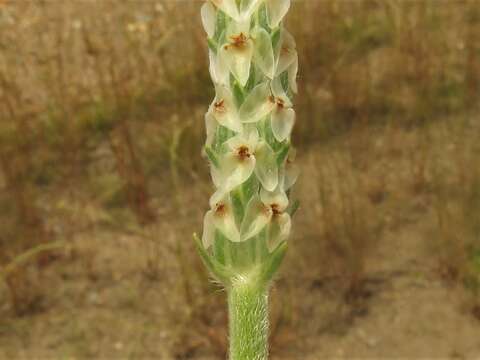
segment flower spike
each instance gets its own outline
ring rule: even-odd
[[[298,206],[297,202],[290,203],[291,190],[298,177],[298,168],[294,166],[295,151],[291,143],[291,135],[296,119],[293,102],[293,94],[297,93],[298,57],[294,37],[283,27],[283,20],[291,5],[291,0],[208,0],[201,8],[202,23],[208,38],[210,73],[215,89],[215,95],[205,116],[206,142],[203,152],[210,165],[210,171],[215,190],[209,202],[210,206],[204,217],[202,240],[196,239],[196,245],[203,261],[211,273],[227,288],[230,313],[230,360],[251,359],[266,360],[268,331],[267,298],[268,287],[285,254],[287,240],[291,231],[292,217]]]

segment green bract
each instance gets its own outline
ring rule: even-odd
[[[282,21],[290,6],[290,0],[208,0],[201,9],[202,22],[208,38],[210,71],[216,94],[205,117],[207,135],[205,153],[210,163],[212,179],[216,189],[210,200],[210,210],[205,214],[202,240],[196,239],[203,260],[213,275],[225,285],[230,295],[231,333],[231,348],[230,355],[232,359],[265,359],[267,354],[265,341],[255,342],[252,338],[267,339],[268,322],[265,316],[260,316],[261,325],[248,323],[254,318],[241,315],[256,311],[247,307],[260,303],[266,313],[268,286],[283,257],[291,227],[291,216],[299,204],[289,205],[289,191],[299,175],[293,163],[295,152],[290,143],[291,132],[295,122],[292,95],[297,92],[296,80],[298,68],[298,58],[294,39],[282,25]],[[242,293],[249,300],[242,304]],[[258,343],[266,348],[255,349]]]

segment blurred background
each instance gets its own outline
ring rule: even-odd
[[[205,136],[203,116],[214,94],[208,73],[206,40],[199,18],[201,1],[0,0],[0,359],[224,359],[226,348],[225,294],[209,277],[195,252],[191,234],[199,231],[212,189],[206,161],[200,155]],[[299,94],[296,99],[297,122],[294,134],[302,174],[293,195],[301,201],[286,259],[271,294],[271,359],[386,358],[478,358],[480,354],[480,122],[480,2],[476,0],[295,0],[286,23],[297,40],[300,59]]]

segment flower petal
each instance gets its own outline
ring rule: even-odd
[[[269,25],[272,28],[276,28],[282,20],[288,11],[290,7],[290,0],[267,0],[266,4],[267,6],[267,13]]]
[[[276,75],[280,74],[287,70],[290,65],[298,58],[295,41],[293,37],[286,29],[282,29],[281,35],[281,39],[276,49],[277,64],[276,69]]]
[[[237,154],[229,153],[224,156],[223,161],[221,165],[222,170],[225,174],[224,179],[225,179],[221,185],[223,191],[228,192],[247,181],[248,179],[254,171],[256,162],[254,155],[244,159],[239,159]]]
[[[268,234],[267,247],[271,253],[279,244],[287,239],[290,233],[291,229],[291,219],[289,213],[285,213],[281,214],[278,214],[274,216],[270,224]]]
[[[207,249],[213,244],[215,235],[215,228],[213,218],[213,212],[214,211],[210,210],[205,214],[204,219],[203,231],[202,240],[203,246]]]
[[[250,74],[251,62],[253,55],[254,48],[251,39],[248,39],[243,45],[237,46],[229,44],[222,46],[219,56],[223,58],[227,66],[231,72],[243,87],[247,82]]]
[[[288,71],[289,85],[292,92],[296,94],[298,91],[297,81],[298,67],[299,67],[298,60],[298,54],[295,59],[291,65],[289,66]]]
[[[217,229],[226,237],[230,240],[236,242],[240,240],[239,236],[239,232],[235,221],[232,204],[229,193],[219,189],[214,193],[210,199],[211,213],[212,221],[216,229]]]
[[[217,126],[217,122],[216,120],[210,112],[207,112],[205,116],[206,139],[206,145],[211,146],[213,143]]]
[[[256,86],[250,93],[240,108],[239,113],[240,118],[242,122],[247,123],[251,123],[256,122],[260,120],[266,116],[273,110],[274,104],[271,99],[271,93],[269,84],[264,82]]]
[[[258,66],[268,78],[273,79],[275,72],[274,55],[271,38],[267,31],[263,28],[259,28],[256,32],[255,37],[255,53],[254,57]]]
[[[295,111],[291,108],[280,108],[273,111],[271,118],[271,126],[273,134],[277,141],[282,142],[287,139],[290,135],[295,122]]]
[[[250,200],[247,205],[245,215],[241,225],[240,231],[240,235],[241,241],[245,241],[256,235],[261,232],[264,228],[269,222],[272,217],[272,213],[271,209],[263,204],[259,198],[258,195],[254,195]]]
[[[209,111],[218,122],[221,125],[235,132],[242,132],[242,125],[239,119],[235,104],[234,103],[233,96],[231,92],[228,87],[224,86],[216,86],[216,96],[214,100],[210,106]]]
[[[278,185],[274,191],[267,191],[264,189],[260,189],[260,198],[263,203],[271,208],[274,204],[279,212],[283,212],[288,206],[289,201],[287,196],[283,188]]]
[[[240,18],[241,20],[245,20],[250,19],[251,16],[255,11],[261,3],[261,0],[242,0],[240,4]]]
[[[215,8],[211,3],[207,1],[202,7],[201,10],[201,18],[203,26],[209,38],[212,38],[215,34],[216,13],[216,9]]]
[[[238,9],[236,2],[236,0],[211,0],[214,5],[225,13],[232,18],[237,19],[239,18],[239,14]]]
[[[283,102],[283,106],[286,107],[290,107],[293,105],[290,99],[287,95],[283,87],[282,82],[280,77],[276,77],[273,82],[272,80],[271,86],[272,92],[275,98],[277,99],[281,99]]]
[[[214,84],[218,84],[220,85],[227,86],[229,77],[229,71],[227,66],[222,58],[218,56],[212,51],[210,49],[209,54],[210,65],[209,68],[210,74]]]
[[[231,204],[224,214],[214,214],[213,218],[213,222],[216,228],[228,239],[233,242],[240,242],[240,235],[236,225]]]
[[[286,191],[290,189],[296,182],[298,178],[300,173],[300,169],[298,165],[294,164],[287,164],[284,175],[283,185],[283,189]]]
[[[257,161],[255,168],[255,173],[263,187],[265,189],[268,191],[273,191],[278,183],[278,171],[275,154],[269,145],[265,142],[261,142],[257,148],[255,152],[256,161]]]

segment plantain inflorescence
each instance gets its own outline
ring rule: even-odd
[[[290,142],[291,133],[295,120],[292,98],[297,91],[298,55],[293,37],[283,26],[282,21],[290,6],[290,0],[210,0],[205,2],[201,10],[202,23],[208,37],[210,72],[216,95],[205,116],[207,138],[204,151],[210,162],[212,179],[216,189],[210,200],[210,210],[205,214],[200,253],[212,273],[227,286],[237,279],[247,276],[267,285],[281,261],[291,226],[291,215],[296,208],[289,203],[289,191],[299,174],[293,163],[295,152]]]

